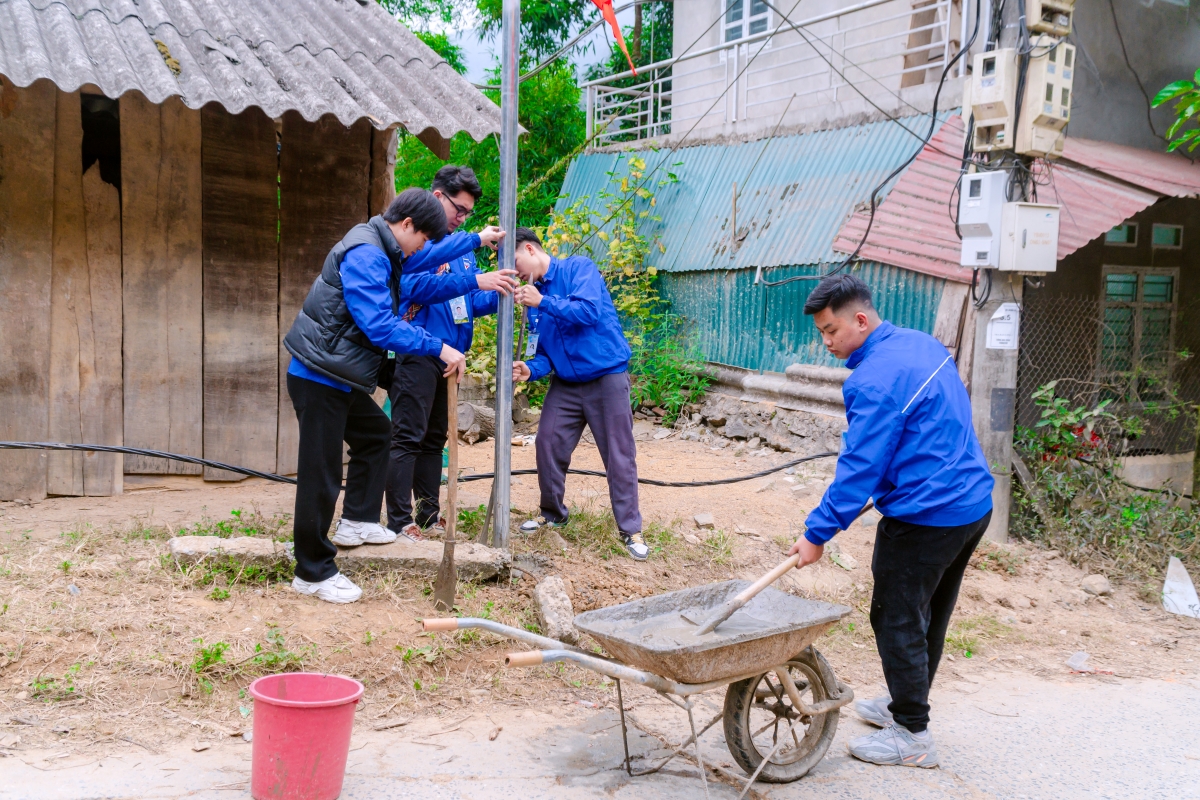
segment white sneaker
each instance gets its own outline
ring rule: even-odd
[[[313,595],[322,600],[333,603],[351,603],[360,599],[362,595],[362,590],[339,572],[332,577],[320,582],[311,583],[294,576],[292,588],[299,593],[307,595]]]
[[[364,544],[384,544],[394,542],[397,537],[396,533],[378,523],[353,521],[341,518],[334,535],[330,537],[330,541],[337,545],[345,547],[352,547]]]

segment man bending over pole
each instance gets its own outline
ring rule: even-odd
[[[610,500],[620,535],[632,559],[645,561],[649,552],[641,533],[642,519],[639,511],[636,460],[628,365],[631,354],[610,295],[597,266],[587,257],[554,258],[545,252],[537,235],[527,227],[515,230],[515,269],[526,283],[515,290],[515,300],[529,307],[530,337],[525,355],[536,353],[528,362],[518,361],[513,364],[513,382],[537,380],[554,373],[544,402],[535,443],[541,515],[520,525],[522,533],[531,533],[546,525],[561,526],[567,522],[568,511],[563,502],[566,472],[586,424],[592,431],[608,476]]]
[[[361,590],[337,570],[335,543],[352,545],[394,542],[396,534],[379,524],[386,478],[391,422],[371,397],[388,351],[437,355],[446,366],[445,375],[462,375],[464,354],[398,317],[401,266],[429,240],[440,240],[446,235],[446,217],[439,201],[428,191],[411,187],[398,195],[383,214],[353,228],[330,252],[283,344],[292,355],[286,382],[300,425],[294,528],[295,567],[294,590],[331,602],[348,604],[361,598]],[[350,448],[342,517],[332,543],[327,536],[341,487],[343,440]]]
[[[848,424],[834,478],[818,507],[806,519],[806,531],[789,552],[802,554],[798,569],[821,560],[824,546],[838,530],[848,528],[870,497],[880,513],[872,562],[874,585],[870,617],[890,695],[854,703],[859,716],[882,729],[848,743],[852,756],[876,764],[935,768],[938,758],[929,725],[929,691],[941,657],[947,629],[967,564],[991,519],[993,480],[972,425],[970,401],[950,352],[932,336],[882,321],[873,306],[870,288],[858,277],[842,274],[824,278],[807,298],[803,313],[812,316],[827,349],[854,371],[842,387]]]

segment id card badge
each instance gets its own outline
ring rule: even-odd
[[[536,354],[539,338],[539,333],[535,332],[531,332],[527,340],[524,356],[526,358],[533,358]]]
[[[469,321],[466,298],[465,296],[459,296],[450,300],[449,304],[455,324],[463,324]]]

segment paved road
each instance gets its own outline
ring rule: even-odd
[[[1200,737],[1197,730],[1200,687],[1178,683],[1075,677],[1056,682],[1008,672],[977,688],[953,683],[935,692],[935,731],[944,764],[940,770],[872,767],[847,757],[845,740],[868,729],[850,713],[844,713],[835,744],[812,774],[792,785],[757,787],[773,800],[999,798],[1163,798],[1171,800],[1200,797]],[[703,797],[697,772],[685,762],[655,776],[629,779],[620,769],[621,747],[615,712],[563,705],[561,712],[535,716],[507,709],[474,707],[475,714],[456,730],[445,731],[472,710],[386,732],[356,733],[342,797],[346,800],[508,800],[610,798],[636,800]],[[251,745],[230,741],[198,754],[184,746],[160,756],[133,754],[46,772],[12,758],[0,760],[0,798],[79,800],[98,798],[192,798],[235,800],[246,797]],[[648,724],[681,734],[682,712],[664,704],[646,703],[633,712]],[[718,764],[730,762],[718,726],[706,736],[706,757]],[[642,756],[662,747],[659,741],[640,732],[631,735],[634,755]],[[738,792],[726,784],[710,783],[710,797],[731,800]],[[494,742],[486,736],[498,723],[505,728]]]

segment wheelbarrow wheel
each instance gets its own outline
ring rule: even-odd
[[[790,740],[783,743],[759,773],[758,780],[771,783],[788,783],[803,777],[823,758],[835,736],[840,710],[813,716],[803,715],[796,711],[774,672],[766,673],[731,684],[727,690],[724,706],[724,730],[729,749],[735,761],[748,774],[753,774],[778,745],[781,737]],[[811,646],[788,662],[788,670],[804,701],[810,705],[830,698],[838,685],[834,673],[824,658]],[[789,734],[789,723],[795,724]]]

